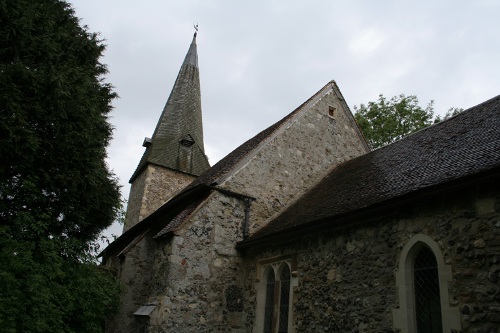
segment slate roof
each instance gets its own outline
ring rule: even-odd
[[[130,180],[131,183],[146,165],[150,163],[198,176],[210,167],[209,163],[204,151],[201,100],[196,37],[195,33],[169,97],[157,125],[151,140],[151,144],[147,146],[138,166]],[[181,162],[180,154],[183,148],[180,143],[189,137],[190,152],[191,156],[188,163]]]
[[[188,204],[179,214],[169,221],[170,222],[153,237],[155,238],[159,238],[177,230],[182,224],[201,203],[204,200],[198,200]]]
[[[204,185],[200,185],[178,194],[150,215],[132,227],[111,243],[99,254],[99,257],[107,258],[113,256],[126,252],[126,248],[132,245],[138,238],[151,231],[155,235],[161,236],[170,231],[175,230],[188,214],[189,214],[202,202],[206,199],[212,189]],[[164,226],[171,221],[173,224]]]
[[[240,247],[267,239],[271,239],[278,234],[304,229],[320,223],[335,223],[336,217],[343,217],[406,196],[431,189],[488,172],[500,172],[500,95],[454,117],[413,134],[399,141],[346,162],[330,171],[328,175],[314,187],[264,227],[246,240],[240,243]]]

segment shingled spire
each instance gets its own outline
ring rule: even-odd
[[[136,171],[131,178],[131,182],[146,164],[151,163],[197,176],[210,167],[204,151],[202,120],[201,100],[196,37],[196,32],[193,39],[176,80],[173,88],[151,139],[145,138],[144,145],[146,150]]]
[[[204,151],[200,87],[196,39],[198,33],[194,33],[193,39],[182,65],[170,95],[164,108],[152,137],[145,139],[143,145],[146,149],[138,166],[130,180],[132,185],[124,229],[126,230],[151,213],[178,191],[210,167]]]

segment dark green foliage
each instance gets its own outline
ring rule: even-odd
[[[446,120],[464,111],[464,109],[463,108],[459,108],[453,107],[449,109],[443,117],[437,115],[435,119],[434,118],[434,123],[438,123],[442,121]]]
[[[388,101],[381,93],[377,102],[370,102],[366,105],[354,106],[356,112],[354,116],[369,145],[373,149],[379,148],[398,140],[405,136],[424,128],[448,119],[464,111],[462,108],[451,107],[443,117],[437,115],[434,119],[434,102],[431,100],[425,109],[419,106],[419,102],[417,97],[413,95],[407,96],[403,95],[395,96]]]
[[[101,330],[103,321],[116,304],[118,288],[113,278],[95,263],[91,250],[100,233],[111,224],[120,208],[118,183],[105,164],[106,149],[113,132],[108,120],[112,100],[115,96],[110,85],[102,81],[107,68],[98,61],[104,48],[98,37],[80,26],[69,5],[59,0],[0,0],[0,282],[0,326],[2,332],[97,332]]]
[[[431,101],[425,109],[419,106],[419,102],[417,96],[408,96],[402,95],[396,96],[388,100],[381,94],[377,102],[370,102],[366,105],[362,104],[358,107],[353,107],[356,111],[355,118],[359,126],[372,149],[381,147],[400,139],[409,134],[433,124],[433,101]]]

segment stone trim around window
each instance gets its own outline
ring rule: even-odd
[[[417,234],[410,239],[402,249],[396,274],[396,283],[398,290],[399,308],[393,309],[393,325],[395,329],[399,329],[403,333],[411,333],[416,332],[415,308],[413,278],[413,272],[414,260],[420,249],[425,246],[431,250],[436,258],[438,269],[440,296],[442,316],[443,332],[447,333],[461,330],[459,308],[450,306],[448,291],[448,284],[452,279],[452,273],[451,266],[444,263],[442,252],[439,246],[433,239],[426,235],[422,234]]]
[[[278,257],[268,258],[258,262],[257,267],[257,272],[255,288],[256,290],[256,305],[257,303],[255,323],[253,333],[264,333],[265,306],[266,304],[267,278],[269,270],[273,270],[275,278],[279,286],[279,280],[283,269],[286,265],[290,271],[290,286],[288,306],[288,321],[287,325],[289,333],[295,333],[292,316],[293,312],[293,291],[294,287],[298,286],[298,278],[296,260],[295,256],[280,256]],[[277,316],[273,321],[273,327],[272,332],[278,332],[279,320],[279,307],[280,301],[279,296],[274,303],[276,307],[275,315]],[[277,294],[280,294],[279,289]]]

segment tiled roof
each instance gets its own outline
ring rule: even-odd
[[[173,232],[179,228],[182,224],[200,204],[204,200],[198,200],[191,203],[190,203],[176,216],[162,229],[154,236],[154,238],[158,238]]]
[[[239,245],[243,246],[288,231],[297,230],[327,221],[334,221],[336,217],[345,216],[399,198],[486,172],[500,172],[500,95],[454,117],[413,134],[399,141],[349,161],[331,170],[329,174],[307,193],[255,234]]]
[[[158,237],[166,234],[170,231],[174,231],[184,219],[189,214],[199,205],[199,203],[204,201],[209,194],[211,190],[208,186],[200,185],[178,194],[150,215],[132,227],[105,248],[99,255],[106,258],[123,252],[132,243],[147,233],[152,232],[154,237],[156,234]],[[169,222],[173,222],[171,226]]]

